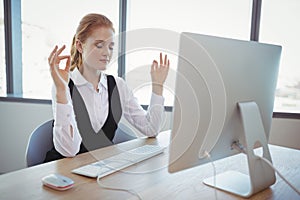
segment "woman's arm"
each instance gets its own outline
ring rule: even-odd
[[[59,153],[66,157],[73,157],[78,153],[80,146],[82,140],[77,128],[71,99],[69,90],[68,85],[70,74],[70,56],[68,55],[62,56],[60,55],[65,48],[65,45],[59,49],[55,46],[48,59],[51,74],[54,84],[52,91],[52,95],[53,115],[55,121],[53,131],[53,140],[55,148]],[[60,61],[67,58],[66,66],[63,68],[59,68]]]
[[[123,79],[117,77],[117,85],[119,90],[123,112],[125,118],[135,127],[145,135],[149,137],[155,137],[160,131],[165,120],[164,115],[164,99],[162,95],[163,89],[163,85],[167,77],[168,72],[170,63],[166,55],[164,61],[161,54],[160,54],[160,64],[159,66],[156,60],[154,60],[151,67],[152,89],[152,94],[149,107],[148,106],[147,112],[143,109],[134,96],[132,92],[128,87]]]
[[[149,137],[155,137],[159,133],[164,120],[164,97],[160,96],[153,93],[152,94],[149,107],[146,111],[142,108],[137,99],[132,92],[128,87],[124,80],[116,76],[116,81],[120,95],[123,115],[127,120],[131,124],[140,131],[140,132]]]
[[[72,103],[69,91],[67,97],[68,103],[66,104],[56,103],[56,96],[55,87],[53,87],[52,92],[52,106],[54,119],[53,136],[53,140],[55,148],[60,154],[66,157],[74,157],[79,151],[80,146],[82,139],[80,135],[78,130]]]

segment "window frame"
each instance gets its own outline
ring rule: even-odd
[[[6,79],[7,85],[6,83],[7,88],[6,93],[10,95],[22,95],[22,84],[18,84],[22,82],[22,54],[21,50],[17,51],[13,51],[18,47],[22,46],[22,41],[21,18],[21,0],[16,0],[12,1],[8,0],[4,0],[3,4],[4,6],[4,19],[5,41],[5,49],[6,71]]]
[[[21,0],[4,0],[4,12],[5,46],[6,70],[7,94],[6,96],[0,96],[0,101],[32,103],[51,104],[51,100],[45,99],[39,99],[23,98],[22,95],[22,74],[22,56],[21,48],[16,48],[22,46],[21,14]],[[125,74],[126,70],[125,61],[126,57],[125,53],[126,49],[126,38],[127,22],[128,0],[119,0],[119,40],[120,42],[118,54],[118,76],[119,76],[125,79]],[[259,41],[259,32],[262,4],[262,0],[253,0],[252,5],[251,27],[250,34],[250,41]],[[283,118],[300,119],[300,113],[277,112],[273,112],[273,118]],[[172,106],[165,106],[166,111],[172,112],[173,108]],[[142,105],[143,109],[147,109],[148,105]]]

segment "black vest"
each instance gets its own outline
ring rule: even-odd
[[[107,76],[108,88],[108,96],[109,106],[108,115],[106,120],[102,128],[97,133],[93,130],[87,110],[84,102],[77,88],[74,84],[72,80],[70,80],[68,85],[69,87],[73,103],[73,107],[75,114],[77,125],[82,138],[82,142],[78,154],[108,146],[113,144],[113,139],[115,135],[115,131],[117,130],[118,126],[122,113],[122,111],[119,94],[114,77],[110,75]],[[54,148],[47,152],[46,158],[44,162],[48,162],[50,161],[59,159],[64,157]]]

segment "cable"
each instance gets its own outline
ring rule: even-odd
[[[103,185],[101,181],[100,181],[103,176],[99,175],[99,173],[102,169],[106,169],[111,170],[114,172],[118,171],[119,172],[124,172],[120,169],[123,169],[126,165],[128,168],[128,163],[131,167],[132,166],[138,162],[139,162],[139,157],[132,157],[134,153],[135,154],[142,154],[145,152],[134,151],[132,155],[127,155],[119,156],[111,157],[107,160],[108,159],[105,159],[96,163],[95,165],[100,168],[98,172],[97,181],[98,185],[103,188],[105,189],[118,191],[122,191],[127,192],[135,196],[139,199],[141,200],[142,199],[140,195],[134,190],[132,189],[120,188]],[[125,165],[121,163],[125,161]],[[119,149],[122,151],[124,150]],[[164,150],[164,149],[165,148],[161,149]],[[121,155],[123,154],[118,154]],[[119,165],[118,163],[119,161]]]
[[[99,177],[98,175],[97,180],[98,185],[104,189],[118,191],[122,191],[127,192],[135,196],[140,200],[142,200],[142,198],[136,191],[132,189],[118,188],[113,187],[109,186],[107,186],[101,183],[100,181],[101,177]]]
[[[294,191],[300,195],[300,191],[287,180],[273,165],[269,160],[261,156],[256,155],[256,157],[262,160],[267,164],[282,178]],[[234,141],[231,146],[234,150],[235,149],[240,152],[243,153],[247,154],[245,147],[241,144],[240,145],[239,141]]]
[[[236,150],[242,153],[247,154],[245,147],[240,143],[238,142],[240,141],[234,141],[231,146],[231,148]]]
[[[213,183],[215,198],[216,200],[218,199],[217,195],[216,182],[216,168],[213,160],[212,160],[210,155],[209,152],[205,151],[204,152],[204,153],[208,159],[209,159],[211,164],[212,164],[213,170]]]
[[[273,165],[269,160],[263,157],[259,156],[256,156],[259,158],[269,165],[274,171],[276,171],[277,174],[291,187],[294,191],[300,195],[300,191],[294,186],[280,173]]]
[[[134,190],[132,189],[119,188],[108,186],[105,185],[100,182],[101,177],[99,176],[98,175],[97,180],[98,185],[104,189],[118,191],[122,191],[127,192],[135,196],[140,200],[142,200],[141,196]],[[106,162],[104,166],[99,165],[97,166],[102,168],[103,168],[103,167],[111,169],[114,169],[108,165],[110,164]],[[122,162],[119,160],[112,160],[114,161],[110,161],[113,162]],[[120,173],[123,170],[119,170]],[[131,160],[127,160],[125,161],[129,161]]]

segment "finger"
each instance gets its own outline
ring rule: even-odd
[[[57,50],[58,46],[56,44],[53,50],[52,50],[51,54],[54,54]]]
[[[59,55],[66,47],[64,44],[57,52],[57,55]]]
[[[58,66],[60,62],[61,61],[65,59],[68,59],[69,55],[64,55],[62,56],[57,56],[57,58],[55,64],[56,65]]]
[[[68,73],[70,70],[71,57],[69,56],[68,55],[65,69]]]
[[[56,52],[54,52],[49,62],[50,67],[54,67],[55,65]]]
[[[167,67],[169,68],[170,64],[170,60],[168,59]]]
[[[156,60],[153,60],[153,62],[151,66],[151,72],[154,72],[157,68],[158,63],[157,62]]]
[[[168,59],[167,58],[167,53],[165,56],[164,63],[165,67],[167,64]]]
[[[50,54],[48,58],[49,63],[54,54],[57,50],[58,47],[57,44]]]
[[[58,56],[58,59],[61,60],[66,59],[70,57],[70,55],[61,55],[63,56]]]
[[[56,44],[52,52],[50,53],[55,53],[57,50],[58,46]]]
[[[160,65],[164,64],[163,63],[162,53],[160,53]]]
[[[50,64],[51,64],[55,66],[57,62],[58,55],[56,51],[53,56],[51,62],[50,60]]]

